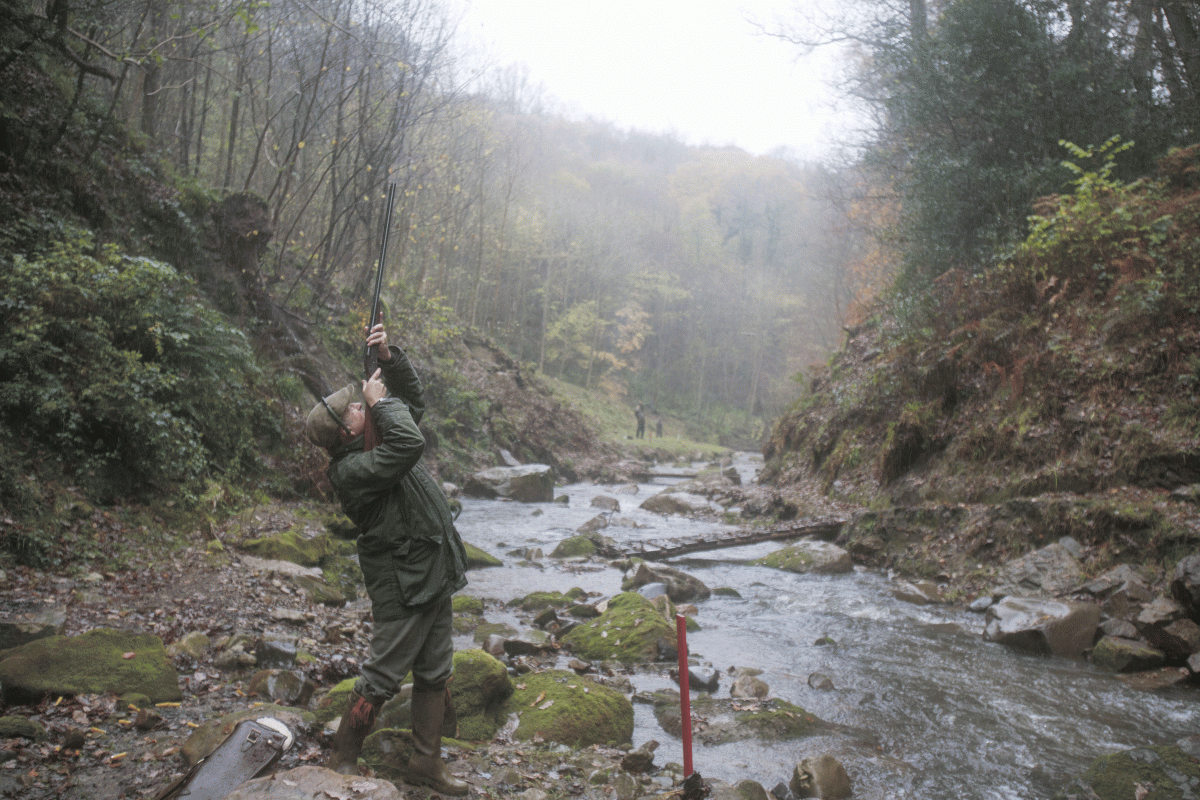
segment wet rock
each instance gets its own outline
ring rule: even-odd
[[[813,540],[803,540],[779,550],[752,563],[796,573],[833,574],[844,574],[853,571],[853,562],[849,553],[840,547],[831,543]]]
[[[678,569],[661,565],[651,565],[643,562],[638,565],[633,575],[622,582],[622,591],[628,592],[653,583],[664,583],[667,588],[666,593],[673,603],[695,602],[708,599],[711,595],[711,589],[700,580]]]
[[[207,650],[211,643],[208,635],[200,631],[193,631],[186,634],[177,641],[167,646],[167,653],[169,657],[174,658],[178,656],[185,655],[193,659],[199,659]]]
[[[998,642],[1021,652],[1070,658],[1079,658],[1092,646],[1099,623],[1100,608],[1093,603],[1072,602],[1024,597],[1007,597],[987,610],[984,637],[985,641]]]
[[[665,490],[658,494],[651,496],[641,503],[640,508],[653,513],[668,515],[686,515],[710,512],[713,505],[703,496],[682,492]]]
[[[482,649],[489,654],[497,658],[502,657],[505,653],[504,644],[507,637],[497,634],[492,634],[487,636],[482,645]]]
[[[540,463],[520,466],[497,467],[474,473],[467,481],[464,487],[464,493],[470,496],[492,499],[501,498],[527,503],[550,502],[554,500],[554,475],[552,467]]]
[[[843,765],[831,755],[823,755],[814,759],[804,759],[795,767],[788,787],[795,798],[821,798],[821,800],[843,800],[852,796],[852,791],[850,779]]]
[[[464,547],[467,557],[467,570],[502,566],[503,562],[498,558],[475,546],[468,543],[464,542]]]
[[[599,508],[611,512],[620,512],[620,504],[617,499],[609,496],[600,495],[593,498],[590,504],[592,507]]]
[[[549,640],[544,638],[535,638],[536,633],[542,637],[546,636],[540,632],[528,631],[522,637],[506,639],[503,644],[503,650],[506,655],[515,657],[520,656],[532,656],[540,654],[551,647]]]
[[[1123,582],[1105,597],[1102,607],[1105,613],[1113,617],[1123,619],[1132,619],[1138,616],[1146,606],[1152,602],[1155,596],[1153,590],[1139,578],[1135,577]]]
[[[620,764],[622,769],[631,774],[642,774],[650,772],[654,768],[653,760],[655,751],[660,744],[654,740],[649,740],[638,749],[626,754],[621,760]]]
[[[807,682],[810,688],[821,691],[831,691],[836,688],[831,678],[824,674],[819,672],[812,672],[808,677]]]
[[[52,697],[91,694],[141,692],[154,703],[182,700],[177,671],[168,658],[162,642],[157,636],[135,634],[107,629],[96,629],[78,636],[55,636],[40,638],[0,654],[0,685],[4,701],[9,704],[37,703],[47,696]]]
[[[998,593],[1016,595],[1058,595],[1084,583],[1084,574],[1076,558],[1068,547],[1059,541],[1005,564],[998,575]]]
[[[1105,635],[1129,639],[1138,639],[1138,632],[1136,626],[1127,620],[1111,618],[1101,622],[1100,629]]]
[[[968,605],[968,610],[975,613],[983,613],[994,604],[995,599],[990,593],[976,598]]]
[[[297,653],[297,638],[293,636],[284,636],[276,634],[265,634],[258,642],[255,648],[256,665],[264,669],[287,669],[295,664]]]
[[[1120,564],[1088,582],[1084,585],[1083,590],[1091,594],[1101,601],[1107,598],[1115,591],[1132,580],[1145,585],[1154,583],[1156,579],[1154,570],[1145,566],[1136,566],[1128,564]]]
[[[328,583],[323,578],[317,578],[310,576],[298,576],[292,579],[292,583],[304,593],[305,597],[310,603],[337,608],[345,606],[348,601],[346,595],[338,588]]]
[[[941,592],[936,584],[930,581],[919,581],[914,583],[900,580],[896,581],[892,593],[897,599],[917,605],[924,605],[932,603],[939,604],[945,602]]]
[[[770,800],[770,796],[765,788],[758,782],[751,779],[743,779],[733,786],[739,800]]]
[[[615,659],[627,663],[634,663],[655,659],[663,653],[659,643],[663,639],[675,648],[675,626],[665,620],[651,602],[633,592],[624,592],[610,600],[605,611],[598,618],[581,624],[560,638],[560,643],[580,659],[591,660]]]
[[[532,623],[539,628],[545,629],[552,624],[557,624],[559,620],[557,613],[554,608],[548,608],[536,616]]]
[[[1185,610],[1193,621],[1200,622],[1200,554],[1195,554],[1180,560],[1175,569],[1170,584],[1170,589],[1172,596]]]
[[[1159,597],[1143,609],[1134,621],[1140,635],[1154,646],[1164,651],[1170,663],[1183,663],[1191,654],[1200,651],[1200,627],[1188,617],[1182,606],[1168,597]]]
[[[519,713],[519,722],[512,736],[518,740],[538,739],[578,747],[599,744],[613,745],[631,742],[633,730],[633,709],[630,700],[622,693],[571,672],[550,670],[524,676],[505,705],[507,713]]]
[[[730,693],[733,698],[748,699],[765,699],[768,695],[770,690],[768,684],[755,676],[743,674],[736,677],[731,687]]]
[[[226,800],[328,800],[332,798],[356,798],[369,797],[375,800],[404,800],[405,796],[391,781],[375,777],[346,776],[321,767],[303,766],[244,783],[226,796]]]
[[[247,685],[246,693],[269,699],[272,702],[292,707],[303,708],[307,706],[316,688],[314,683],[306,678],[303,674],[293,670],[279,669],[264,669],[256,673]]]
[[[549,557],[559,559],[583,557],[593,555],[596,550],[596,544],[586,533],[605,527],[607,523],[607,518],[599,516],[579,528],[580,535],[572,536],[559,542]],[[597,527],[589,528],[596,520],[603,520],[603,524],[597,523]]]
[[[637,588],[637,593],[651,601],[661,596],[667,596],[668,592],[668,587],[666,583],[658,582],[647,583]]]
[[[1097,644],[1092,653],[1092,661],[1098,667],[1116,672],[1135,672],[1156,669],[1162,667],[1166,660],[1164,653],[1143,642],[1115,636],[1105,636]]]
[[[712,693],[716,692],[719,687],[719,681],[720,675],[718,671],[710,667],[691,666],[688,670],[689,689],[692,691],[702,691]]]

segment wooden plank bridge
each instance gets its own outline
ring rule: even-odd
[[[603,557],[612,559],[638,557],[648,560],[661,560],[692,553],[766,542],[800,538],[815,538],[827,541],[834,539],[840,532],[844,521],[836,519],[805,519],[766,529],[722,532],[663,540],[639,540],[616,542],[607,537],[593,536],[597,554]]]

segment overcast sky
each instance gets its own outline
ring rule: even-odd
[[[793,0],[458,0],[463,10],[459,33],[476,52],[486,49],[495,64],[525,63],[533,80],[578,114],[654,133],[670,133],[691,144],[736,145],[754,154],[765,154],[783,145],[800,157],[816,159],[836,148],[844,136],[833,114],[827,82],[836,74],[832,52],[799,58],[796,46],[759,34],[748,19],[792,18]]]

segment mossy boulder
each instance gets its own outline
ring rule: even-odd
[[[1177,746],[1157,746],[1122,751],[1096,759],[1086,773],[1071,782],[1054,796],[1054,800],[1069,800],[1073,798],[1093,798],[1097,800],[1125,800],[1141,796],[1139,785],[1153,787],[1153,791],[1145,797],[1157,800],[1181,800],[1195,796],[1195,787],[1200,784],[1200,763]]]
[[[5,716],[0,718],[0,740],[23,738],[35,742],[44,741],[47,737],[47,731],[40,723],[21,716]]]
[[[502,566],[503,562],[498,558],[475,546],[468,543],[464,542],[464,546],[467,558],[467,570]]]
[[[513,737],[526,741],[535,739],[578,747],[593,745],[619,745],[631,742],[634,720],[632,704],[626,696],[618,691],[567,671],[552,670],[522,676],[505,707],[505,713],[517,713],[519,722]]]
[[[591,556],[596,552],[596,544],[586,535],[579,534],[560,541],[549,557],[560,559]]]
[[[452,609],[453,613],[458,614],[482,615],[484,611],[484,604],[482,599],[466,595],[455,595],[452,601]]]
[[[849,553],[836,545],[827,542],[804,540],[780,549],[752,563],[795,573],[836,574],[843,574],[853,571],[853,563]]]
[[[801,707],[780,699],[772,699],[747,706],[746,702],[723,698],[716,698],[706,694],[692,694],[691,707],[693,715],[705,717],[705,727],[696,734],[697,740],[706,745],[717,745],[752,739],[768,741],[785,741],[833,731],[835,726],[815,716]],[[655,717],[665,732],[678,737],[682,731],[680,697],[677,690],[662,690],[653,695]]]
[[[317,722],[325,723],[341,716],[349,706],[351,695],[357,678],[348,678],[335,685],[316,701],[313,712]]]
[[[342,593],[349,603],[358,598],[359,590],[365,583],[358,562],[347,554],[336,554],[325,558],[322,562],[322,569],[324,581]]]
[[[660,641],[665,640],[673,647],[677,647],[675,626],[667,621],[651,601],[634,592],[624,592],[611,599],[600,617],[577,626],[562,638],[562,644],[578,657],[591,660],[617,660],[627,664],[655,660],[658,654]]]
[[[5,702],[11,704],[37,702],[47,695],[54,697],[112,692],[118,695],[133,691],[144,693],[155,703],[182,700],[182,694],[174,666],[168,658],[162,641],[157,636],[104,629],[97,629],[78,636],[55,636],[39,639],[0,654],[0,684]]]
[[[260,537],[248,539],[240,543],[239,549],[261,558],[287,561],[309,567],[319,566],[331,557],[353,553],[356,547],[354,543],[335,539],[327,533],[309,537],[302,530],[292,529]]]
[[[454,707],[458,717],[458,738],[467,741],[481,741],[491,739],[507,719],[504,709],[505,701],[514,693],[514,686],[504,664],[479,648],[454,653],[454,677],[450,686]]]
[[[575,587],[564,593],[555,591],[549,592],[533,592],[523,597],[509,602],[509,607],[518,607],[522,610],[528,612],[542,611],[548,608],[567,608],[579,602],[588,596],[582,588]]]

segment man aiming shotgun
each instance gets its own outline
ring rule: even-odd
[[[372,729],[380,706],[396,694],[406,674],[413,672],[412,731],[415,749],[405,780],[451,795],[466,795],[469,786],[448,773],[441,758],[441,734],[448,696],[447,684],[453,672],[452,595],[465,586],[466,555],[448,503],[439,485],[419,462],[425,443],[418,426],[425,410],[422,382],[403,350],[389,343],[376,297],[373,324],[366,332],[366,349],[379,363],[361,383],[362,402],[352,402],[353,383],[322,399],[307,416],[306,435],[313,444],[325,448],[331,458],[327,474],[345,512],[360,530],[356,547],[372,607],[373,624],[369,652],[334,740],[328,767],[344,774],[356,774],[363,742]],[[379,440],[368,448],[364,433],[373,424]]]

